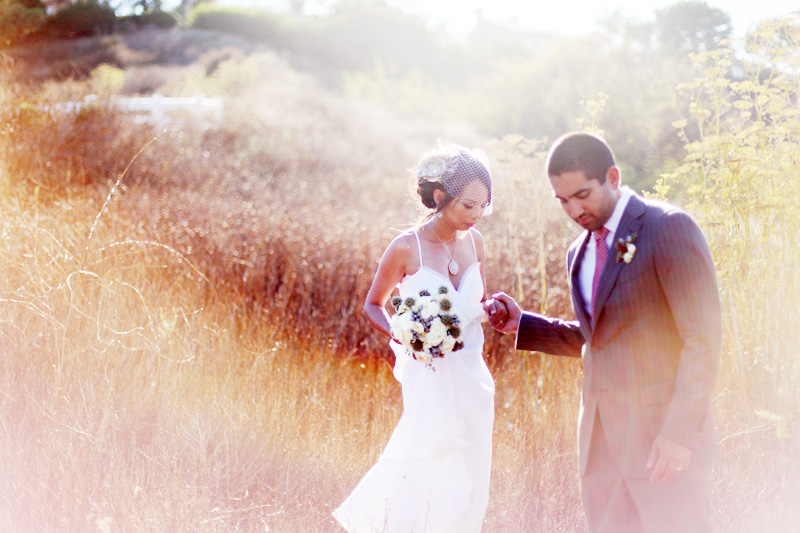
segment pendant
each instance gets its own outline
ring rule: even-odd
[[[457,262],[455,260],[451,260],[451,261],[448,266],[448,270],[450,274],[454,276],[458,274],[459,270],[459,266]]]

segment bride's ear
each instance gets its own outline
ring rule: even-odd
[[[437,207],[444,201],[445,195],[446,194],[444,190],[440,189],[437,189],[433,191],[433,198],[435,203]]]

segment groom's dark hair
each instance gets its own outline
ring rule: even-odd
[[[552,178],[567,172],[582,172],[590,179],[595,179],[604,184],[608,169],[615,166],[614,156],[610,148],[604,139],[598,135],[583,131],[569,132],[556,140],[549,152],[545,164],[547,171],[548,177]]]

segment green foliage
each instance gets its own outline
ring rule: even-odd
[[[415,72],[423,73],[427,80],[457,84],[463,83],[471,65],[468,56],[451,40],[428,29],[422,20],[385,5],[357,5],[339,9],[332,15],[313,21],[301,21],[264,10],[224,8],[206,4],[196,7],[188,24],[194,28],[214,30],[233,34],[270,44],[275,47],[290,50],[299,56],[312,68],[324,77],[338,79],[342,74],[355,71],[368,72],[380,65],[394,76],[403,77]]]
[[[0,48],[14,45],[22,41],[25,37],[38,31],[44,21],[44,13],[40,8],[31,7],[19,2],[5,0],[0,3]]]
[[[118,18],[120,27],[131,28],[141,28],[147,26],[151,26],[168,29],[176,26],[178,22],[176,18],[172,14],[161,11],[149,12],[139,15],[133,15]]]
[[[118,0],[114,3],[117,5],[117,9],[122,8],[127,8],[138,14],[145,14],[161,12],[163,2],[160,0]]]
[[[69,6],[48,17],[42,28],[43,32],[51,37],[64,38],[83,37],[111,33],[114,29],[116,18],[114,10],[106,4],[101,4],[96,0],[80,2]]]
[[[624,181],[638,191],[652,187],[660,169],[682,154],[676,130],[670,125],[680,108],[674,86],[691,78],[689,69],[673,59],[656,60],[652,50],[636,48],[624,41],[612,45],[610,36],[595,35],[581,39],[571,39],[552,44],[550,50],[533,61],[508,62],[497,65],[470,85],[462,110],[464,119],[476,124],[490,136],[517,134],[531,138],[555,138],[567,131],[580,127],[588,111],[595,126],[604,130],[624,171]],[[586,103],[603,100],[602,106],[588,109]]]
[[[701,77],[683,87],[691,102],[687,119],[676,122],[686,141],[686,162],[660,180],[658,192],[676,198],[700,217],[714,252],[726,313],[725,336],[735,369],[748,377],[739,385],[745,412],[753,413],[773,412],[782,420],[791,418],[793,406],[800,403],[800,375],[796,356],[800,335],[793,325],[800,323],[800,275],[795,265],[800,264],[797,231],[800,223],[800,91],[800,15],[764,24],[745,42],[748,55],[743,78],[731,78],[731,68],[740,64],[731,49],[721,49],[694,56]]]
[[[710,7],[705,1],[685,0],[656,11],[656,32],[659,40],[665,51],[680,55],[692,52],[697,53],[716,49],[727,39],[731,36],[732,26],[730,16],[725,12],[717,8]]]
[[[227,8],[219,7],[213,4],[202,4],[192,12],[188,25],[192,28],[220,31],[259,41],[265,42],[280,48],[287,47],[294,40],[295,31],[288,18],[272,12],[261,10],[238,8]]]
[[[177,83],[164,87],[167,92],[185,96],[193,96],[198,94],[211,95],[233,95],[243,92],[258,82],[260,70],[269,64],[271,56],[267,54],[263,56],[253,55],[243,59],[229,59],[221,61],[211,73],[207,73],[205,69],[194,69],[188,74],[182,77]]]
[[[419,70],[414,70],[404,75],[389,72],[382,64],[378,64],[371,72],[357,71],[346,72],[342,76],[342,90],[350,97],[374,101],[402,116],[412,117],[421,115],[433,119],[445,119],[455,113],[453,91],[440,84],[433,83],[427,75]]]
[[[117,94],[121,91],[125,81],[125,74],[124,70],[105,64],[103,64],[92,70],[90,74],[90,82],[92,93],[99,96],[108,96]]]

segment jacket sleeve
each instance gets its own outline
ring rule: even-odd
[[[555,355],[560,355],[580,357],[584,340],[577,321],[564,321],[543,316],[535,313],[523,312],[517,331],[516,349],[542,352]]]
[[[691,447],[704,424],[708,412],[721,354],[722,335],[721,316],[721,307],[713,259],[710,249],[698,225],[686,213],[674,212],[666,216],[657,233],[655,248],[657,273],[682,342],[679,358],[675,388],[661,431],[664,437]]]

